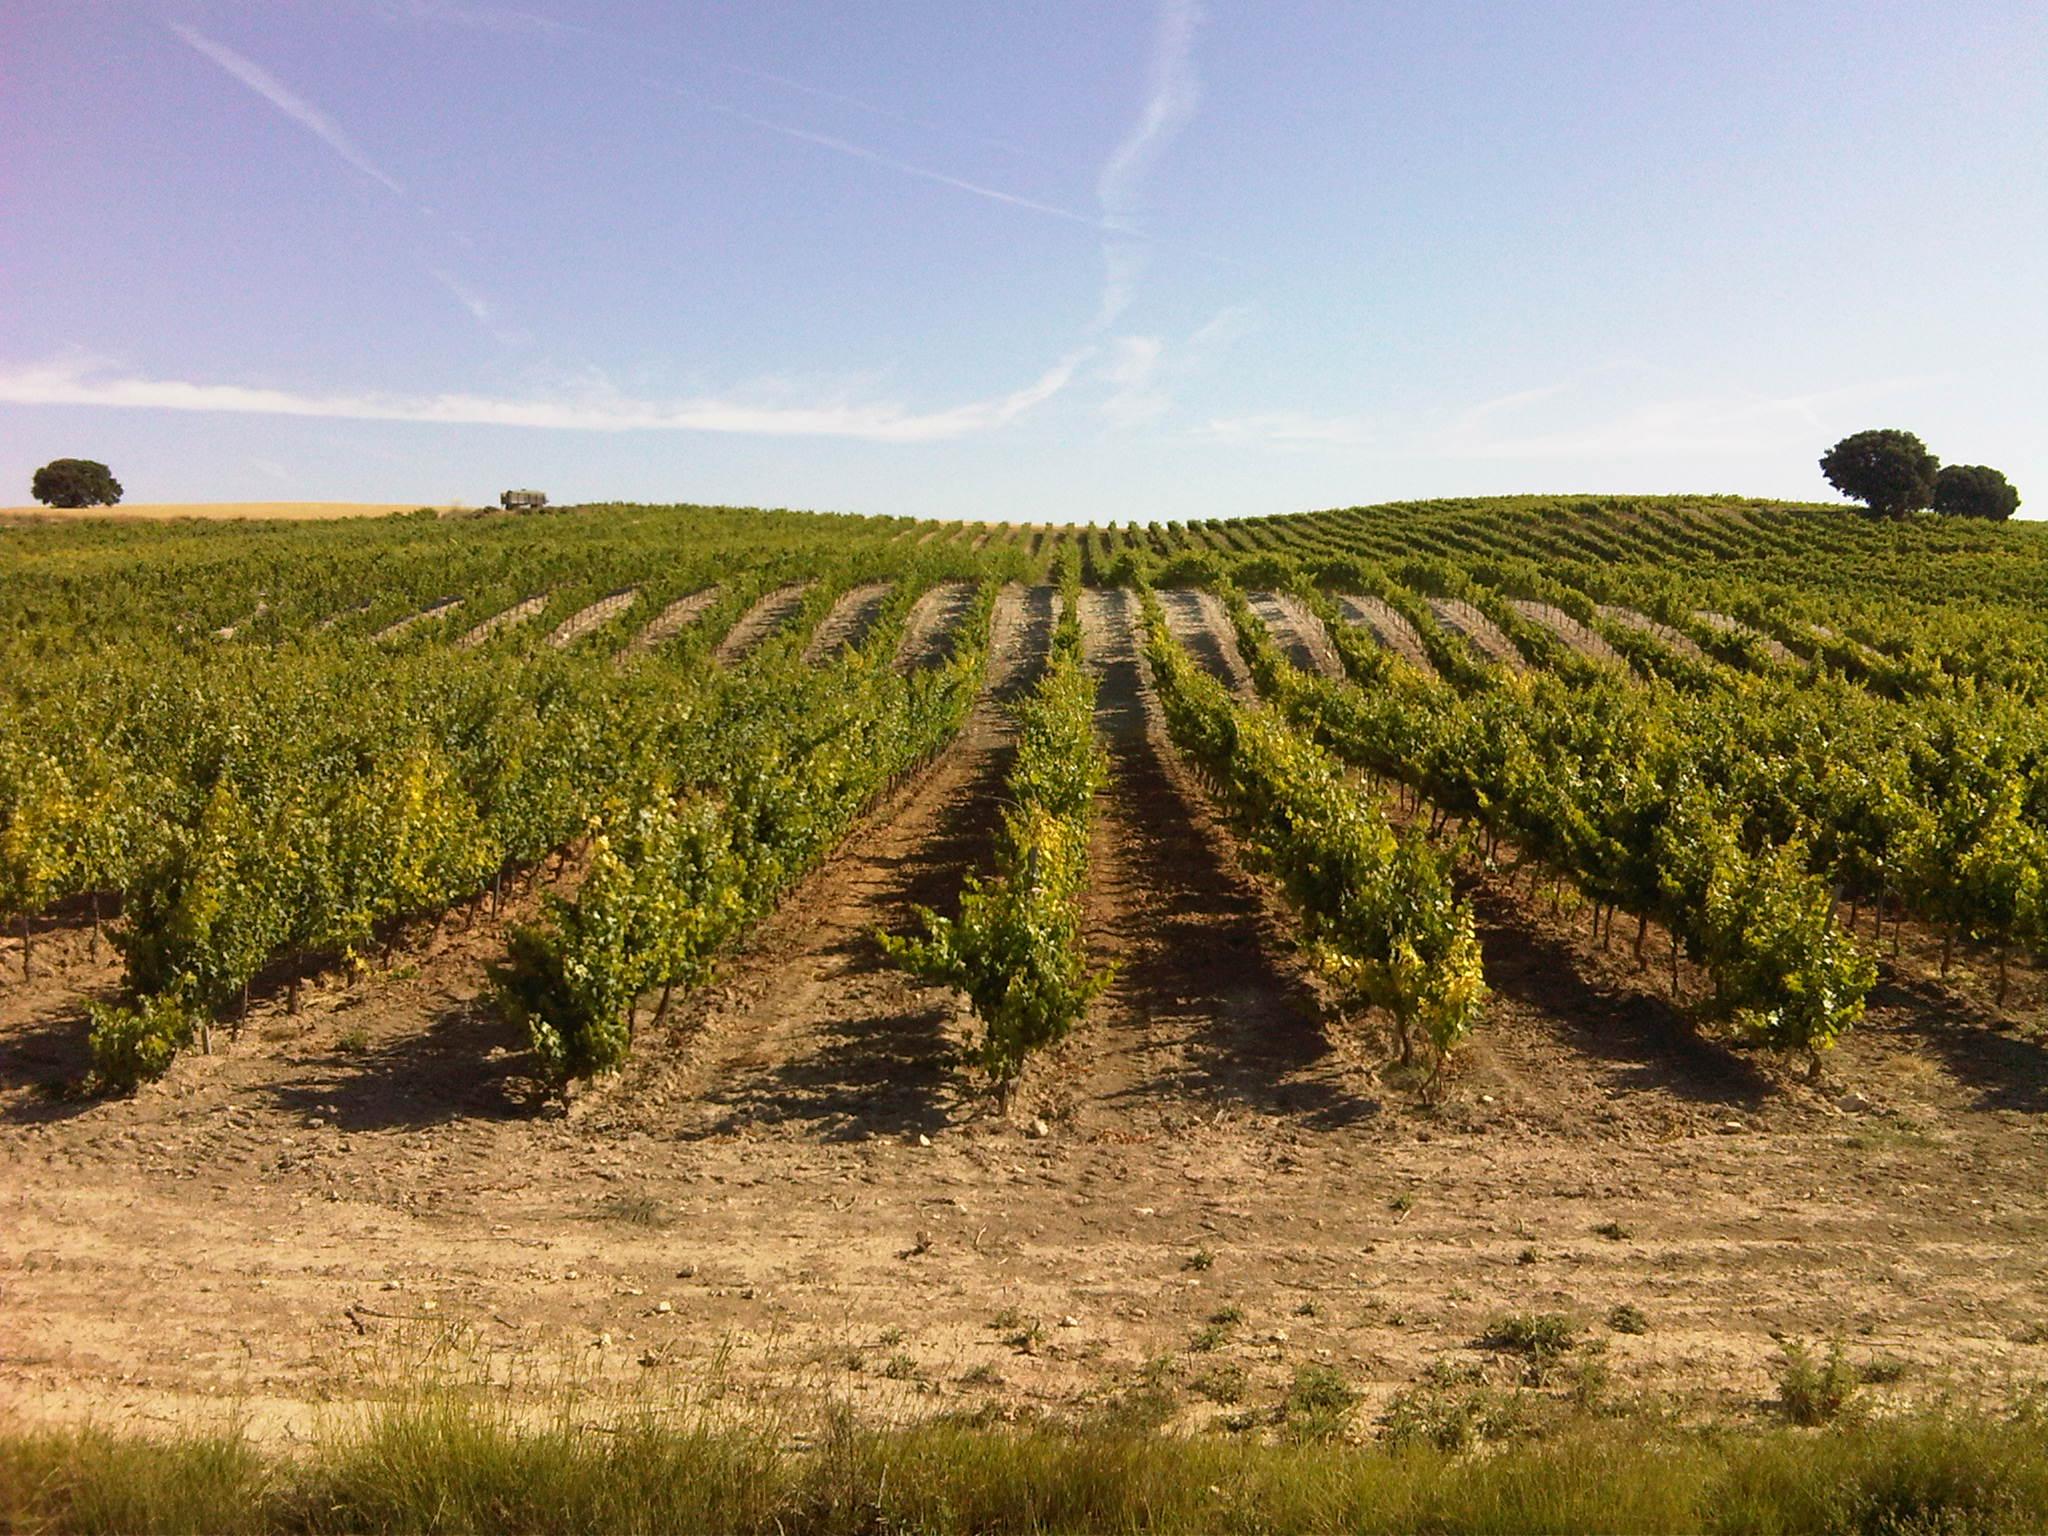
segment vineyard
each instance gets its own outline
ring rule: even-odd
[[[50,1409],[181,1404],[238,1389],[281,1423],[361,1382],[371,1351],[446,1324],[486,1362],[578,1349],[619,1379],[716,1360],[751,1385],[817,1372],[910,1410],[1094,1401],[1169,1358],[1189,1422],[1228,1421],[1325,1365],[1384,1408],[1485,1378],[1488,1315],[1650,1316],[1602,1342],[1603,1367],[1639,1387],[1722,1401],[1754,1398],[1776,1340],[1844,1336],[1904,1363],[1908,1390],[1979,1392],[2048,1371],[2037,1158],[2048,1072],[2048,537],[2031,528],[1724,499],[1523,498],[1405,504],[1203,524],[989,525],[680,506],[238,525],[20,520],[0,537],[0,1155],[9,1174],[0,1278],[21,1328],[0,1354],[9,1395]]]

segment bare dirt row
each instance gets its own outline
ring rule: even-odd
[[[1380,644],[1429,675],[1434,675],[1435,670],[1420,636],[1408,619],[1381,598],[1365,596],[1341,595],[1338,600],[1343,615],[1352,624],[1366,628]]]
[[[666,605],[622,650],[621,656],[643,654],[655,648],[697,622],[717,600],[723,591],[719,586],[711,586],[678,598]]]
[[[548,637],[548,644],[557,649],[563,649],[602,626],[631,606],[638,592],[638,588],[628,587],[613,592],[583,607],[563,620]]]
[[[1507,635],[1490,619],[1470,602],[1462,599],[1430,598],[1427,603],[1439,623],[1456,634],[1463,636],[1488,660],[1517,672],[1528,671],[1528,663]]]
[[[843,593],[817,627],[807,644],[804,660],[816,664],[859,646],[879,617],[891,583],[873,582],[856,586]]]
[[[1276,645],[1293,665],[1332,680],[1341,679],[1344,674],[1342,663],[1321,621],[1296,595],[1280,592],[1257,592],[1249,595],[1250,606],[1271,633]]]
[[[1523,599],[1509,599],[1510,606],[1523,618],[1544,626],[1586,659],[1617,667],[1626,667],[1626,661],[1599,632],[1552,604]]]
[[[776,634],[793,619],[810,584],[801,582],[787,584],[766,594],[747,610],[720,641],[714,652],[715,659],[722,664],[731,665],[743,660]]]
[[[975,598],[975,585],[966,581],[950,581],[934,585],[921,594],[913,604],[905,622],[895,661],[900,670],[911,670],[936,664],[944,659]]]
[[[544,593],[527,598],[472,627],[456,643],[458,649],[474,649],[494,635],[519,626],[542,611],[548,601]]]

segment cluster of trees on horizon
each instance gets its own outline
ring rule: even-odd
[[[1937,513],[1999,521],[2010,519],[2020,505],[2020,495],[2001,471],[1982,465],[1943,465],[1916,434],[1899,429],[1873,429],[1852,434],[1833,445],[1819,462],[1825,478],[1844,495],[1863,502],[1874,514],[1898,519],[1931,507]]]
[[[2011,519],[2020,504],[2020,495],[2001,471],[1982,465],[1942,465],[1916,434],[1899,429],[1873,429],[1852,434],[1833,445],[1818,462],[1828,482],[1845,496],[1864,503],[1875,515],[1898,519],[1929,508],[1937,513],[1999,521]],[[32,479],[32,496],[43,505],[69,509],[118,504],[124,491],[105,463],[85,459],[59,458],[37,470]],[[506,509],[535,510],[546,507],[547,497],[536,490],[506,490],[499,499]]]

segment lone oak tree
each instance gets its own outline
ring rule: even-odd
[[[78,508],[119,503],[123,489],[104,463],[82,459],[64,458],[55,460],[35,471],[32,481],[32,494],[36,500],[46,505],[63,508]]]
[[[1975,465],[1950,465],[1942,468],[1936,478],[1932,504],[1936,512],[2002,521],[2012,517],[2020,503],[2019,493],[2002,472],[1987,466]]]
[[[1829,483],[1845,495],[1864,502],[1876,514],[1901,519],[1911,512],[1928,507],[1933,499],[1939,462],[1915,434],[1897,429],[1876,429],[1856,433],[1839,441],[1818,461]]]

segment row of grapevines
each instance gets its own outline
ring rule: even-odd
[[[365,692],[357,675],[361,647],[301,652],[301,668],[258,653],[205,658],[185,687],[166,691],[116,730],[125,802],[150,806],[118,882],[124,909],[114,937],[126,960],[125,990],[150,1006],[99,1009],[94,1036],[96,1067],[111,1085],[151,1075],[270,970],[295,981],[308,962],[338,958],[353,964],[405,920],[437,913],[568,844],[595,818],[650,798],[659,784],[710,781],[724,774],[764,713],[805,707],[821,686],[786,635],[737,675],[709,668],[700,649],[620,667],[602,651],[414,650],[376,660],[377,688]],[[858,562],[817,583],[806,610],[812,619],[860,568]],[[69,825],[86,832],[115,824],[84,814]]]
[[[722,517],[628,513],[616,518],[440,524],[405,519],[191,534],[167,525],[135,552],[164,560],[167,571],[135,567],[128,524],[102,532],[102,542],[20,551],[27,580],[0,585],[0,919],[11,923],[71,894],[120,892],[150,855],[148,822],[191,826],[224,767],[260,757],[284,773],[299,759],[341,764],[375,755],[377,730],[406,729],[420,671],[520,680],[530,670],[537,691],[610,693],[601,655],[560,656],[546,638],[553,624],[600,594],[628,586],[639,594],[606,634],[587,636],[576,650],[603,654],[682,594],[716,588],[716,604],[662,647],[665,659],[691,663],[763,586],[846,568],[848,579],[938,580],[977,573],[983,564],[964,551],[887,554],[865,545],[857,518],[841,540],[754,537],[721,544]],[[483,648],[499,659],[448,656],[446,641],[533,597],[546,605],[528,624],[503,629]],[[421,595],[454,589],[467,604],[383,644],[371,641],[386,620],[421,611]],[[253,604],[264,613],[225,639],[201,623]],[[442,742],[460,757],[462,740]]]
[[[1742,807],[1701,778],[1688,737],[1646,712],[1593,706],[1630,703],[1629,691],[1575,692],[1547,678],[1506,678],[1471,696],[1407,670],[1372,664],[1376,686],[1364,690],[1309,676],[1289,667],[1241,599],[1230,607],[1260,688],[1293,719],[1349,761],[1412,786],[1449,814],[1476,820],[1538,862],[1564,873],[1598,906],[1638,916],[1638,954],[1648,920],[1656,919],[1707,974],[1714,989],[1702,1011],[1730,1019],[1771,1047],[1805,1052],[1812,1066],[1860,1016],[1876,971],[1871,961],[1835,923],[1833,890],[1806,868],[1808,850],[1797,841],[1757,844],[1745,839]],[[1361,645],[1318,590],[1302,588],[1344,650]]]
[[[1364,789],[1329,755],[1266,708],[1237,706],[1220,684],[1199,670],[1171,634],[1156,599],[1146,591],[1147,654],[1174,742],[1215,786],[1232,819],[1280,878],[1303,924],[1314,963],[1353,1001],[1383,1007],[1392,1015],[1404,1062],[1419,1044],[1428,1049],[1432,1080],[1481,1015],[1487,996],[1471,909],[1452,890],[1449,862],[1416,833],[1398,835]]]
[[[311,856],[288,832],[317,810],[330,825],[390,810],[348,801],[387,798],[410,775],[430,798],[447,775],[459,778],[504,859],[530,859],[565,822],[560,806],[584,771],[614,759],[624,739],[600,705],[612,694],[602,669],[586,658],[385,658],[360,669],[336,657],[294,655],[295,666],[268,657],[158,658],[123,655],[65,670],[74,691],[21,707],[0,726],[0,915],[21,924],[58,899],[90,892],[126,898],[131,920],[176,907],[210,856],[257,861],[264,838],[292,848],[295,863]],[[356,878],[330,871],[313,878],[334,897],[299,915],[303,947],[341,951],[365,940],[363,923],[339,910],[368,910],[350,891]],[[316,893],[279,891],[279,900],[299,906]],[[336,833],[333,852],[360,840],[358,832]],[[243,850],[203,852],[206,842]]]
[[[283,523],[87,522],[0,529],[7,565],[22,579],[0,585],[0,695],[36,677],[30,662],[142,640],[159,653],[168,648],[211,649],[231,625],[233,645],[265,644],[316,630],[337,639],[362,637],[450,596],[464,599],[454,621],[464,627],[522,598],[583,587],[601,592],[629,584],[658,584],[669,568],[697,565],[712,551],[744,552],[753,567],[794,561],[808,566],[880,547],[900,522],[889,519],[699,507],[609,507],[556,516],[441,519],[412,517]],[[942,574],[967,575],[965,552],[934,549],[928,559],[957,567]]]
[[[665,781],[594,823],[589,873],[574,898],[550,897],[543,921],[514,931],[507,960],[492,973],[501,1008],[531,1038],[544,1076],[555,1084],[617,1069],[629,1054],[640,997],[659,987],[664,1010],[674,988],[693,985],[705,976],[719,951],[822,859],[876,795],[937,751],[955,733],[980,683],[994,586],[985,584],[962,643],[944,666],[904,675],[889,664],[893,646],[880,641],[819,673],[795,668],[791,695],[729,713],[734,728],[718,761]]]
[[[1687,765],[1739,820],[1745,844],[1798,842],[1808,850],[1810,868],[1836,884],[1855,910],[1867,905],[1879,919],[1888,906],[1917,916],[1944,934],[1945,948],[1958,938],[1994,947],[2003,980],[2006,954],[2018,947],[2048,957],[2048,719],[2039,704],[2010,688],[1987,686],[1865,687],[1814,660],[1800,676],[1774,665],[1685,679],[1672,656],[1662,675],[1632,689],[1598,667],[1562,668],[1557,679],[1535,685],[1536,700],[1551,713],[1662,720],[1686,745]],[[1491,691],[1500,679],[1463,680],[1469,695]]]
[[[1872,519],[1849,510],[1678,498],[1490,498],[1311,514],[1268,520],[1287,552],[1308,565],[1352,557],[1394,565],[1418,558],[1467,568],[1537,564],[1553,578],[1605,601],[1635,606],[1679,628],[1715,656],[1747,670],[1775,665],[1751,645],[1696,621],[1698,607],[1724,611],[1792,648],[1897,697],[1946,689],[1966,680],[1995,681],[2039,696],[2048,689],[2048,653],[2037,603],[2048,547],[2034,528],[1965,526],[1955,519],[1921,519],[1907,525]],[[1653,644],[1629,643],[1631,661],[1657,666]]]
[[[1588,597],[1515,565],[1491,561],[1466,570],[1431,561],[1408,561],[1397,583],[1364,561],[1325,561],[1315,572],[1320,581],[1381,596],[1414,622],[1445,680],[1475,708],[1560,721],[1600,719],[1606,729],[1663,742],[1673,771],[1691,775],[1736,827],[1744,848],[1795,844],[1848,903],[1851,925],[1860,909],[1916,915],[1944,935],[1944,956],[1957,938],[1993,947],[2003,996],[2007,954],[2019,948],[2048,956],[2048,720],[2037,703],[2008,688],[1955,686],[1918,691],[1900,703],[1812,660],[1799,672],[1765,659],[1730,667],[1687,661],[1657,641],[1615,625],[1604,632],[1643,672],[1635,687],[1612,669],[1579,658],[1505,602],[1502,589],[1541,598],[1597,625]],[[1438,628],[1413,593],[1417,588],[1471,600],[1551,674],[1516,685]],[[1361,685],[1429,695],[1431,686],[1387,653],[1339,630],[1340,651]],[[1301,581],[1299,567],[1262,557],[1237,563],[1236,577],[1272,585]],[[1453,774],[1434,791],[1459,815],[1463,789]],[[1514,697],[1481,702],[1506,688]],[[1667,593],[1661,611],[1678,606]]]
[[[338,670],[291,679],[276,670],[221,696],[222,718],[200,721],[176,707],[177,724],[195,728],[193,762],[150,751],[128,761],[121,802],[158,810],[123,851],[122,916],[112,935],[125,960],[124,989],[144,1005],[96,1010],[95,1067],[111,1086],[157,1074],[180,1046],[239,1001],[263,971],[276,965],[294,979],[313,958],[357,962],[404,920],[441,911],[564,846],[606,800],[669,770],[674,754],[700,744],[725,703],[713,679],[656,669],[623,673],[593,658],[421,657],[382,670],[378,692],[366,697]],[[115,824],[89,815],[72,824],[87,834]]]
[[[26,964],[27,919],[57,900],[87,893],[117,897],[167,864],[177,841],[193,832],[217,789],[259,807],[282,794],[311,798],[422,742],[433,744],[479,798],[512,815],[510,802],[551,798],[539,783],[523,794],[516,781],[573,778],[589,736],[602,729],[617,685],[593,646],[569,656],[537,643],[523,660],[503,653],[520,647],[494,642],[491,656],[450,656],[438,645],[379,646],[345,632],[309,628],[247,641],[168,638],[146,601],[88,635],[66,635],[54,613],[33,634],[54,652],[0,681],[0,919],[22,923]],[[681,563],[681,580],[744,591],[754,576],[752,550]],[[312,573],[274,573],[270,588],[281,591],[289,574],[327,597],[305,599],[314,612],[345,600]],[[208,576],[237,574],[237,562],[220,554],[206,568]],[[112,578],[70,578],[82,597]],[[535,851],[512,835],[506,855],[519,860]],[[680,640],[669,648],[679,662],[695,661]],[[229,533],[222,542],[230,550],[248,537]],[[567,581],[569,570],[548,565],[552,579]],[[565,817],[542,813],[539,819],[560,827]]]
[[[995,871],[990,878],[969,877],[956,919],[918,908],[922,935],[880,935],[885,952],[907,971],[963,991],[985,1027],[981,1063],[1000,1084],[1013,1080],[1030,1051],[1062,1039],[1109,980],[1106,972],[1089,973],[1083,941],[1082,911],[1094,801],[1108,768],[1093,731],[1096,682],[1085,666],[1078,612],[1080,585],[1071,573],[1062,583],[1062,610],[1044,675],[1016,710],[1019,737],[995,851]]]
[[[244,527],[116,524],[0,529],[22,580],[0,584],[0,923],[21,930],[24,966],[31,964],[31,917],[70,897],[117,900],[190,841],[221,783],[259,820],[279,793],[317,801],[421,743],[447,761],[475,799],[551,801],[536,817],[557,839],[580,826],[589,809],[522,781],[580,782],[592,737],[631,738],[610,724],[622,712],[604,656],[680,595],[716,587],[716,603],[652,659],[690,670],[752,596],[770,585],[844,568],[848,579],[897,578],[902,585],[1022,568],[1015,550],[980,558],[965,548],[883,552],[888,521],[688,508],[612,508],[599,515],[449,522],[415,518]],[[601,594],[626,588],[638,594],[606,633],[588,636],[566,657],[546,640],[554,624]],[[451,657],[447,641],[535,597],[545,606],[525,624],[499,630],[478,653]],[[454,592],[465,604],[380,643],[382,629]],[[242,813],[223,802],[215,819],[231,823]],[[532,857],[514,838],[507,857]]]

